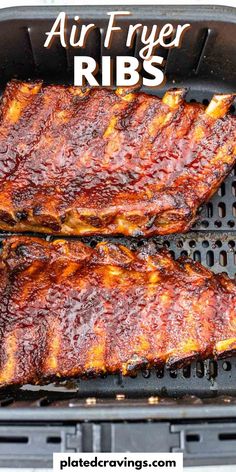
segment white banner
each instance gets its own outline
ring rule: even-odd
[[[161,471],[170,472],[183,472],[183,453],[53,453],[53,471],[56,472],[75,472],[80,471],[89,472],[93,472],[97,471],[102,472],[123,472],[132,471],[134,472],[148,469],[148,472],[157,472]]]

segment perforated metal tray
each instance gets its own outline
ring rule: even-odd
[[[137,56],[140,46],[140,36],[138,32],[134,45],[129,49],[124,47],[127,28],[130,23],[135,23],[141,19],[143,24],[150,26],[154,23],[161,25],[169,21],[173,24],[191,22],[191,28],[185,35],[180,49],[162,50],[166,57],[165,69],[167,80],[166,88],[173,86],[183,86],[188,88],[187,101],[197,101],[207,105],[215,92],[233,91],[236,80],[236,45],[232,40],[236,32],[236,15],[234,10],[229,8],[187,7],[151,6],[129,8],[132,13],[130,17],[120,17],[119,21],[123,31],[114,37],[113,45],[109,52],[112,56],[126,54]],[[94,9],[87,7],[79,7],[81,22],[94,22],[97,27],[93,32],[84,50],[63,49],[57,40],[50,49],[45,49],[43,45],[45,38],[44,33],[49,30],[55,17],[61,9],[57,7],[7,9],[0,11],[1,30],[0,35],[0,88],[13,76],[22,79],[42,78],[49,82],[72,82],[73,58],[75,54],[92,55],[99,63],[101,54],[107,53],[102,46],[109,7],[105,6]],[[210,202],[203,206],[200,212],[198,221],[190,233],[152,239],[158,247],[166,246],[176,258],[185,254],[200,262],[215,272],[226,272],[230,277],[235,278],[236,271],[236,166]],[[236,393],[236,382],[232,382],[235,360],[230,361],[201,363],[176,372],[151,372],[141,373],[135,378],[124,378],[117,376],[79,381],[73,384],[79,396],[88,396],[97,394],[108,396],[123,392],[133,396],[147,396],[151,394],[173,395],[196,394],[200,396],[217,395],[217,393]],[[119,238],[112,239],[134,247],[146,244],[145,239]],[[72,25],[73,17],[78,12],[76,8],[68,7],[63,9],[68,15],[68,29]],[[100,238],[81,238],[88,244],[95,245]],[[151,93],[162,95],[165,91],[151,89]],[[13,49],[12,28],[14,23],[14,47]],[[232,105],[230,112],[235,114],[235,107]],[[127,8],[117,6],[117,10]],[[66,389],[68,395],[68,383]]]
[[[235,463],[236,413],[236,357],[218,361],[195,362],[190,366],[171,372],[165,369],[140,372],[135,378],[124,378],[118,375],[95,379],[81,380],[39,387],[25,386],[20,389],[5,389],[0,392],[0,464],[14,467],[51,465],[51,455],[54,450],[103,451],[141,450],[145,451],[168,450],[183,450],[188,464],[215,463]],[[101,55],[105,53],[102,43],[108,18],[107,11],[112,11],[115,7],[107,5],[98,7],[38,7],[0,10],[0,90],[12,76],[21,79],[42,79],[52,83],[70,83],[73,79],[73,57],[77,54],[90,55],[100,62]],[[110,52],[112,56],[129,54],[137,57],[141,39],[138,33],[132,49],[124,48],[124,37],[128,24],[140,22],[149,26],[170,22],[174,24],[190,22],[192,26],[184,37],[181,48],[162,51],[165,55],[166,88],[177,86],[188,88],[187,100],[195,100],[207,104],[215,92],[235,92],[236,71],[236,10],[224,7],[190,6],[124,6],[116,6],[116,10],[128,10],[132,13],[130,17],[121,17],[119,22],[123,30],[115,38]],[[236,173],[234,169],[211,201],[202,208],[198,222],[189,234],[153,239],[158,246],[166,245],[172,252],[174,257],[186,254],[216,272],[225,272],[235,279],[236,269]],[[49,30],[56,16],[62,9],[69,14],[68,28],[72,23],[74,15],[79,14],[84,24],[94,22],[97,26],[83,50],[62,49],[57,42],[49,49],[44,49],[45,32]],[[132,246],[146,244],[144,240],[119,239],[124,243]],[[8,453],[14,447],[16,452],[14,461],[9,461]],[[85,239],[87,243],[94,245],[99,238]],[[159,95],[164,93],[164,89],[150,91]],[[233,106],[230,113],[236,113]]]

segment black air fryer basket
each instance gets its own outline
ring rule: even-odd
[[[26,386],[19,389],[5,389],[0,392],[0,466],[20,467],[35,466],[52,466],[52,452],[67,451],[122,452],[126,451],[153,452],[183,451],[185,464],[203,464],[236,463],[236,358],[195,362],[191,365],[175,371],[162,370],[142,371],[136,377],[124,378],[120,375],[107,376],[103,378],[73,381],[41,387]],[[139,32],[131,49],[125,48],[126,32],[129,24],[142,23],[149,26],[168,23],[177,24],[191,23],[191,28],[185,33],[181,48],[159,51],[165,58],[165,73],[168,79],[165,88],[179,86],[188,88],[187,100],[207,104],[215,92],[236,92],[236,10],[227,7],[185,6],[106,6],[96,7],[37,7],[6,9],[0,10],[0,88],[4,88],[6,82],[14,77],[21,79],[43,79],[49,83],[73,83],[73,57],[80,54],[94,57],[99,62],[102,55],[109,54],[103,47],[104,33],[108,20],[107,11],[127,10],[133,13],[128,17],[120,16],[119,21],[122,31],[113,36],[111,56],[131,54],[137,57],[141,46]],[[190,233],[153,239],[157,246],[167,246],[175,257],[186,254],[216,272],[225,272],[235,279],[236,270],[236,167],[228,177],[212,200],[201,209],[198,222]],[[83,24],[95,23],[97,28],[92,31],[84,49],[63,49],[57,40],[50,49],[44,48],[45,32],[49,31],[59,11],[66,11],[69,17],[68,31],[75,15],[79,15]],[[121,238],[123,244],[132,246],[145,244],[145,240]],[[89,244],[95,245],[98,238],[82,238]],[[163,94],[164,90],[151,89],[151,93]],[[233,105],[230,113],[235,112]]]

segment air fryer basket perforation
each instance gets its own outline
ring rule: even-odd
[[[233,92],[236,81],[236,48],[233,40],[236,30],[236,14],[231,10],[220,8],[195,7],[151,6],[132,7],[132,17],[119,19],[125,32],[129,23],[138,23],[142,18],[142,23],[150,26],[155,23],[162,24],[169,22],[178,23],[190,22],[192,26],[184,37],[181,48],[165,51],[167,82],[163,90],[150,90],[158,95],[163,95],[166,88],[179,86],[188,88],[187,101],[197,101],[207,105],[215,92]],[[31,406],[45,406],[60,397],[54,392],[60,392],[63,398],[74,397],[113,397],[119,395],[132,396],[140,399],[152,395],[165,395],[177,397],[187,394],[191,394],[203,397],[222,395],[236,395],[235,371],[236,367],[236,358],[217,361],[195,361],[192,365],[176,371],[157,370],[139,372],[135,378],[124,378],[118,375],[95,379],[75,381],[40,387],[32,387],[26,386],[19,390],[5,390],[0,393],[0,404],[5,407],[14,404],[14,400],[25,401],[28,405],[31,398]],[[81,18],[97,25],[83,52],[69,48],[66,51],[57,44],[49,49],[43,48],[43,32],[48,31],[60,9],[56,7],[24,9],[7,10],[0,12],[0,37],[1,41],[0,56],[0,86],[2,90],[7,81],[14,77],[21,79],[34,79],[43,78],[46,82],[57,83],[70,83],[73,79],[73,58],[75,54],[91,55],[99,61],[103,50],[101,46],[102,32],[107,24],[107,12],[114,9],[107,5],[103,7],[80,7]],[[225,272],[234,279],[236,275],[236,166],[210,202],[203,206],[196,224],[190,233],[152,239],[158,247],[166,246],[176,258],[182,255],[186,255],[198,261],[215,272]],[[137,55],[140,44],[138,36],[129,52],[124,46],[125,42],[121,33],[119,42],[115,40],[111,56],[131,54]],[[110,238],[134,248],[148,242],[141,239],[121,238]],[[71,23],[73,16],[79,12],[74,7],[65,7],[70,16],[68,27]],[[81,238],[87,243],[93,246],[102,238]],[[14,48],[12,44],[12,32],[11,21],[14,21]],[[33,401],[36,397],[41,399],[38,403]],[[231,113],[235,113],[235,108],[231,106]],[[123,10],[125,6],[116,8]],[[5,238],[4,232],[0,238]]]

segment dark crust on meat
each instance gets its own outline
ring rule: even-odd
[[[193,359],[200,358],[228,356],[236,350],[236,284],[224,275],[216,275],[196,262],[186,259],[173,260],[169,253],[164,250],[157,252],[149,244],[140,252],[132,252],[124,246],[103,242],[93,249],[77,241],[58,240],[50,243],[36,238],[17,236],[5,240],[0,264],[0,337],[0,386],[41,383],[57,378],[68,378],[120,372],[127,376],[143,366],[151,367],[166,364],[170,367],[183,365]]]
[[[183,99],[185,90],[168,90],[163,99],[142,93],[132,93],[126,90],[91,89],[84,92],[77,87],[43,86],[41,82],[29,83],[13,81],[8,84],[2,100],[0,118],[0,229],[14,231],[32,231],[56,234],[86,235],[97,234],[122,234],[134,236],[146,236],[187,231],[195,220],[199,206],[211,197],[234,164],[236,159],[235,142],[236,134],[235,117],[225,114],[234,96],[228,95],[218,96],[218,102],[213,100],[207,109],[200,104],[186,103]]]

